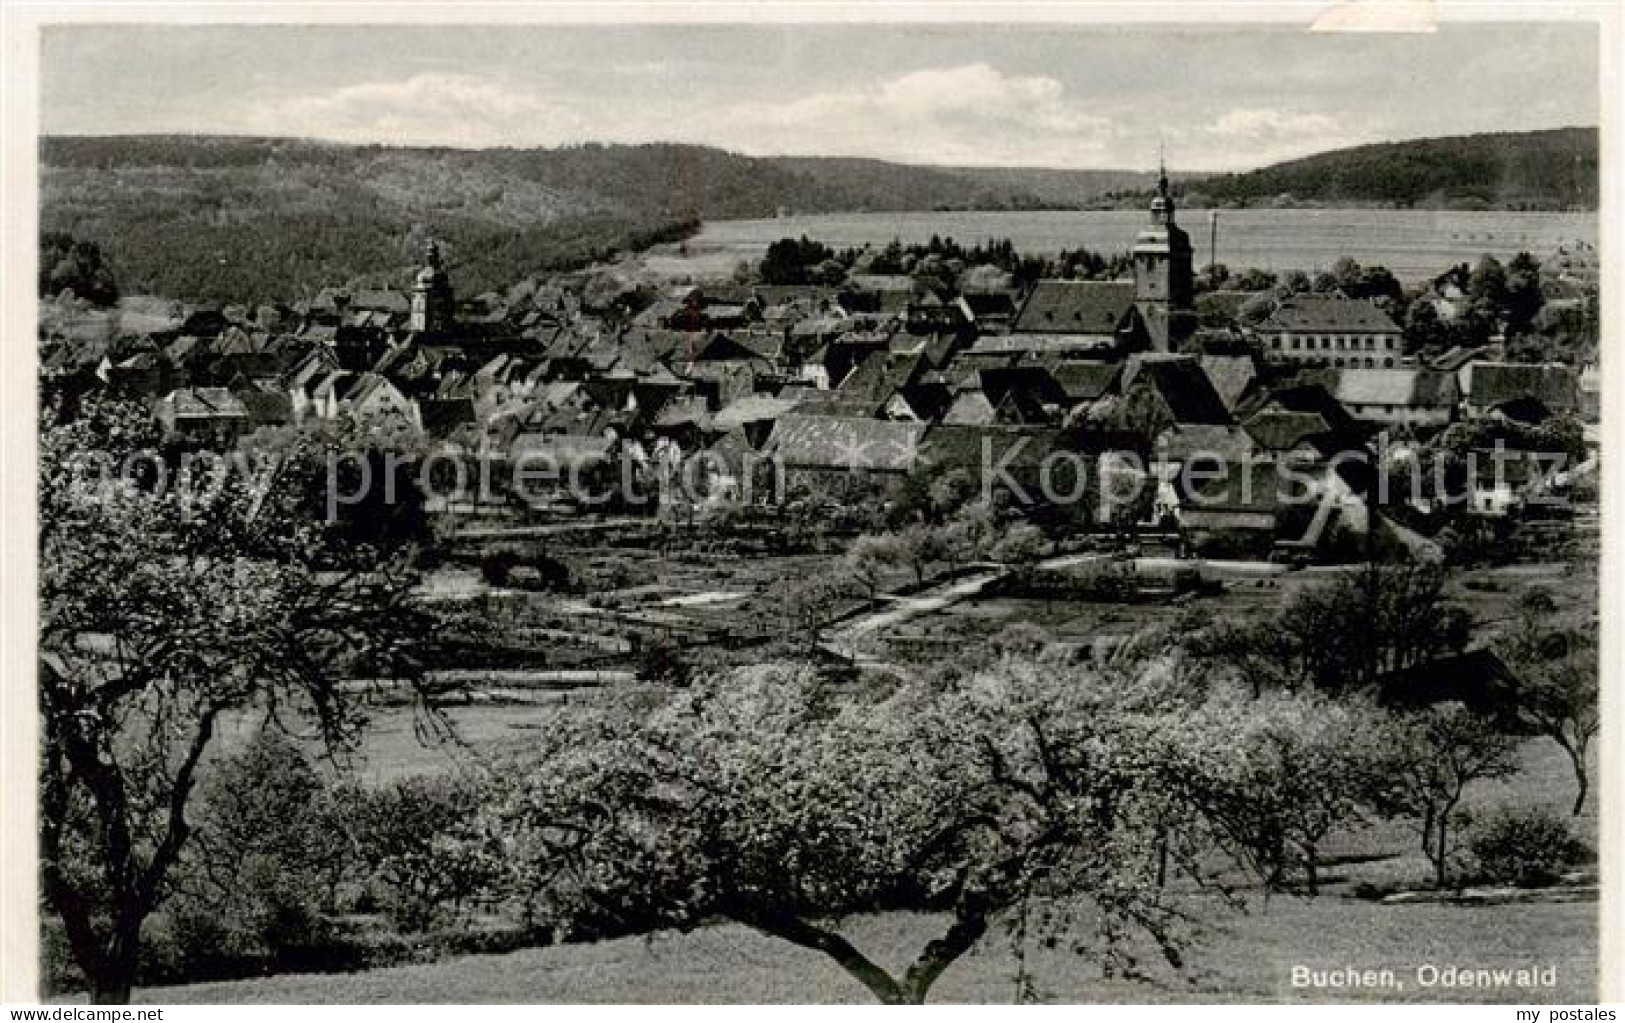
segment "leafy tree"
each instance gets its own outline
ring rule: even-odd
[[[1433,866],[1435,885],[1447,888],[1459,854],[1460,840],[1454,828],[1466,787],[1474,781],[1505,778],[1517,773],[1516,743],[1460,703],[1438,704],[1398,719],[1383,747],[1386,761],[1381,773],[1389,780],[1378,800],[1389,813],[1402,813],[1412,817],[1421,839],[1422,850]]]
[[[957,679],[905,684],[874,700],[829,702],[812,672],[769,665],[699,685],[652,713],[600,718],[563,737],[530,768],[509,815],[517,858],[545,877],[539,897],[559,919],[591,922],[599,933],[694,927],[719,915],[829,957],[882,1003],[923,1003],[937,979],[1001,921],[1042,906],[1052,940],[1093,919],[1102,938],[1101,965],[1119,973],[1138,969],[1127,936],[1146,932],[1177,966],[1187,940],[1178,910],[1155,884],[1157,834],[1166,820],[1194,822],[1198,804],[1184,794],[1202,786],[1204,756],[1191,746],[1212,733],[1193,727],[1151,675],[1117,678],[1011,660]],[[849,914],[891,909],[944,912],[948,923],[901,971],[888,969],[842,935],[838,920]]]
[[[1199,290],[1208,291],[1217,290],[1227,287],[1231,279],[1231,272],[1228,266],[1222,263],[1212,263],[1203,268],[1197,277],[1196,285]]]
[[[1508,264],[1502,308],[1509,334],[1521,335],[1530,332],[1545,300],[1541,284],[1539,263],[1528,252],[1520,252]]]
[[[951,560],[953,556],[949,538],[943,528],[922,523],[916,523],[905,527],[894,534],[897,560],[912,572],[917,586],[923,586],[933,566]]]
[[[994,543],[988,553],[990,557],[1009,566],[1012,581],[1019,592],[1030,588],[1039,564],[1050,544],[1042,529],[1029,523],[1015,523],[1008,527]]]
[[[1233,285],[1237,290],[1253,292],[1268,292],[1276,286],[1278,279],[1274,273],[1256,268],[1250,268],[1234,280]]]
[[[1371,566],[1362,572],[1345,574],[1332,582],[1300,591],[1277,617],[1276,625],[1286,642],[1282,648],[1299,678],[1333,690],[1375,683],[1380,676],[1412,667],[1449,652],[1462,650],[1468,640],[1470,622],[1464,609],[1450,601],[1445,592],[1446,574],[1441,566],[1429,564]]]
[[[835,253],[826,246],[803,236],[798,239],[784,238],[770,244],[758,268],[758,274],[763,283],[775,285],[796,285],[810,283],[816,275],[826,278],[819,283],[839,283],[829,277],[844,277],[844,269],[835,259]],[[834,263],[834,267],[824,267],[828,263]]]
[[[680,646],[668,640],[657,640],[643,644],[638,650],[637,677],[645,681],[680,688],[689,685],[693,672],[693,668]]]
[[[843,563],[847,574],[872,600],[877,597],[888,568],[897,564],[897,553],[895,541],[889,534],[862,534],[853,541],[843,559]]]
[[[101,306],[113,305],[119,299],[119,289],[97,243],[79,240],[66,233],[48,231],[41,234],[39,249],[39,296],[53,297],[68,289],[77,297]]]
[[[1408,352],[1424,351],[1429,352],[1441,350],[1449,345],[1452,333],[1442,321],[1434,303],[1426,299],[1421,299],[1410,304],[1403,326],[1405,346]]]
[[[331,791],[296,744],[278,728],[261,728],[247,745],[206,773],[197,793],[195,833],[176,870],[173,897],[163,906],[184,977],[199,978],[308,966],[331,933],[322,913],[336,909],[340,887],[358,865],[342,817],[336,813]]]
[[[1183,646],[1188,654],[1232,676],[1256,698],[1271,690],[1292,688],[1300,678],[1291,670],[1297,659],[1291,638],[1269,621],[1245,624],[1221,619],[1184,636]]]
[[[458,773],[408,776],[376,787],[349,786],[340,792],[349,834],[362,859],[367,876],[384,889],[385,904],[398,926],[407,931],[423,931],[447,916],[460,917],[473,901],[504,891],[510,874],[498,831],[486,818],[486,807],[503,799],[495,780],[483,775]]]
[[[40,432],[39,520],[42,759],[40,774],[41,874],[44,901],[61,918],[71,951],[98,1001],[126,1001],[135,976],[143,923],[171,892],[172,875],[192,836],[191,800],[200,765],[226,723],[247,718],[302,725],[337,750],[354,741],[365,719],[343,680],[350,677],[417,679],[415,645],[433,631],[424,614],[407,603],[414,577],[399,558],[337,572],[318,571],[323,528],[293,511],[303,499],[282,475],[261,492],[247,485],[204,487],[159,477],[149,417],[138,407],[92,401],[77,419],[62,421],[48,408]],[[91,466],[147,465],[146,474],[86,471]]]
[[[1305,891],[1311,897],[1319,894],[1321,850],[1332,830],[1358,822],[1377,805],[1376,780],[1381,776],[1384,720],[1376,708],[1311,693],[1290,695],[1272,693],[1215,713],[1213,719],[1224,722],[1230,734],[1227,748],[1217,736],[1213,745],[1226,750],[1219,758],[1223,782],[1211,789],[1210,815],[1218,822],[1221,842],[1271,886],[1281,886],[1287,870],[1295,864],[1303,868]]]
[[[1567,868],[1583,860],[1589,850],[1574,835],[1566,820],[1544,807],[1501,807],[1489,816],[1472,822],[1468,843],[1477,877],[1499,883],[1526,886],[1550,884]]]
[[[821,646],[826,629],[839,608],[853,597],[857,585],[846,572],[837,567],[804,575],[788,577],[774,584],[767,593],[768,600],[779,620],[780,634],[798,654],[809,653]]]
[[[1559,624],[1555,604],[1543,590],[1532,590],[1521,605],[1518,623],[1500,645],[1515,680],[1511,706],[1522,721],[1540,734],[1552,739],[1568,756],[1576,781],[1576,794],[1571,813],[1581,815],[1589,789],[1588,755],[1600,731],[1599,678],[1595,623],[1587,622],[1577,628],[1564,628]]]
[[[1466,289],[1468,296],[1475,301],[1483,300],[1493,310],[1501,308],[1506,299],[1507,289],[1507,276],[1505,268],[1494,256],[1487,254],[1481,257],[1468,278]]]

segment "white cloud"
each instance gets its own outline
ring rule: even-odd
[[[249,117],[254,130],[337,140],[409,144],[474,146],[525,145],[541,138],[560,139],[586,135],[588,123],[577,109],[541,98],[525,88],[486,77],[459,73],[423,72],[403,80],[365,82],[340,88],[326,94],[295,96],[252,112]]]
[[[1273,109],[1239,109],[1228,112],[1215,123],[1212,130],[1218,134],[1248,139],[1276,139],[1295,136],[1327,134],[1338,130],[1338,121],[1324,114],[1295,114]]]
[[[984,62],[954,67],[921,69],[787,100],[706,104],[678,96],[642,97],[542,93],[530,84],[472,74],[423,72],[404,79],[362,82],[322,94],[301,94],[249,111],[242,127],[248,131],[353,141],[470,146],[556,145],[573,142],[695,141],[753,154],[851,155],[930,163],[1086,166],[1099,161],[1112,134],[1112,121],[1085,110],[1055,78],[1006,74]]]
[[[1338,119],[1322,113],[1301,113],[1269,108],[1242,108],[1229,111],[1205,128],[1203,132],[1217,143],[1219,151],[1214,154],[1221,165],[1251,167],[1353,144],[1360,139]]]
[[[788,101],[747,103],[720,110],[708,120],[714,133],[730,128],[737,146],[752,152],[822,152],[941,163],[1074,165],[1098,160],[1113,129],[1109,119],[1089,112],[1066,95],[1063,85],[1053,77],[1008,75],[984,62],[955,67],[924,69],[901,74],[863,88],[828,91]]]

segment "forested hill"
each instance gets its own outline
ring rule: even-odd
[[[1084,206],[1098,191],[1126,184],[1121,173],[989,172],[913,167],[868,160],[747,157],[712,148],[685,145],[587,146],[518,150],[409,149],[237,137],[128,136],[47,138],[42,142],[41,227],[99,243],[123,290],[192,299],[244,301],[297,296],[368,273],[401,278],[418,258],[429,233],[445,240],[454,256],[460,286],[472,292],[498,287],[535,271],[579,265],[612,252],[681,236],[696,220],[765,217],[778,213],[1067,207]],[[1068,202],[1067,183],[1082,190]]]
[[[1599,140],[1596,128],[1571,127],[1550,130],[1421,139],[1336,150],[1243,173],[1222,175],[1190,183],[1193,201],[1255,205],[1295,202],[1326,204],[1350,203],[1462,209],[1595,209],[1599,198]]]
[[[919,167],[852,158],[753,158],[706,147],[673,144],[477,150],[351,146],[298,140],[207,136],[48,137],[41,144],[41,229],[96,243],[121,290],[192,300],[247,301],[295,298],[364,276],[404,283],[430,234],[445,241],[466,294],[497,288],[534,272],[578,266],[612,253],[685,236],[699,220],[768,217],[779,213],[1071,208],[1139,204],[1152,176],[1138,171]],[[1593,128],[1404,142],[1338,151],[1246,173],[1187,181],[1186,204],[1355,203],[1419,206],[1549,208],[1596,205],[1598,136]]]

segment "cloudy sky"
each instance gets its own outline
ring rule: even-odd
[[[183,132],[284,135],[344,141],[488,147],[655,141],[701,142],[751,154],[855,155],[934,164],[1136,168],[1155,162],[1159,138],[1166,141],[1169,166],[1190,170],[1238,169],[1349,144],[1400,138],[1597,123],[1597,44],[1594,28],[1582,25],[1448,27],[1434,35],[1306,35],[1287,29],[1106,28],[1085,26],[736,26],[198,27],[118,26],[48,27],[42,52],[41,125],[48,134]]]

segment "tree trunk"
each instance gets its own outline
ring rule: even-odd
[[[901,982],[865,956],[840,935],[792,915],[747,912],[734,914],[734,918],[752,927],[795,944],[824,953],[866,987],[879,1003],[890,1005],[921,1005],[938,976],[982,937],[987,928],[987,918],[980,908],[962,908],[947,933],[927,945]]]
[[[1589,788],[1589,781],[1587,771],[1582,754],[1571,754],[1572,761],[1577,785],[1577,793],[1571,812],[1571,816],[1580,816],[1583,811]]]
[[[91,995],[92,1004],[103,1005],[124,1005],[130,1003],[133,986],[133,982],[127,978],[122,980],[107,980],[95,983],[92,988]]]
[[[1315,897],[1319,895],[1318,882],[1318,851],[1313,844],[1305,846],[1305,864],[1307,893],[1309,897]]]
[[[824,953],[865,986],[881,1004],[910,1004],[902,988],[885,970],[872,962],[841,936],[794,916],[777,914],[742,913],[734,915],[740,922],[797,945]]]
[[[130,1002],[139,956],[139,924],[132,930],[127,926],[121,927],[110,938],[96,970],[86,974],[91,986],[91,997],[94,1004],[126,1004]]]
[[[1449,879],[1448,874],[1448,827],[1449,817],[1448,813],[1441,812],[1437,822],[1436,849],[1435,869],[1436,873],[1436,887],[1441,890],[1447,888]]]
[[[944,935],[928,944],[918,960],[907,972],[902,987],[908,1004],[923,1004],[930,988],[943,971],[979,941],[987,929],[987,917],[980,908],[961,908],[954,923]]]

